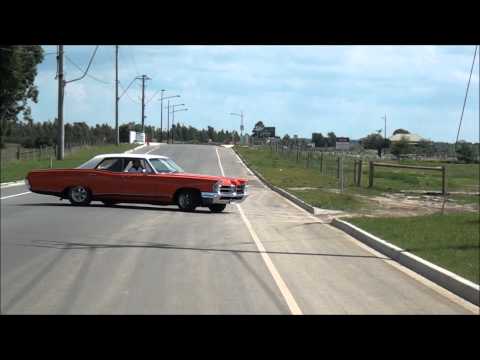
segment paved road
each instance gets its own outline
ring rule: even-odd
[[[5,198],[28,190],[23,186],[1,189],[1,312],[12,314],[310,314],[464,314],[479,313],[477,308],[418,279],[393,262],[366,248],[344,233],[322,222],[263,186],[243,165],[231,149],[221,147],[194,145],[163,145],[140,150],[170,156],[189,172],[245,177],[249,179],[251,196],[239,206],[230,204],[224,213],[215,214],[202,210],[192,213],[179,212],[175,206],[160,207],[143,205],[107,207],[95,202],[89,207],[72,207],[68,201],[32,193]]]

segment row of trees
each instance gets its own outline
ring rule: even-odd
[[[34,122],[19,121],[11,124],[9,130],[8,135],[4,136],[5,142],[21,144],[25,148],[37,148],[47,146],[53,146],[57,144],[57,126],[56,121]],[[115,129],[107,124],[98,124],[94,126],[90,126],[84,122],[65,123],[65,142],[66,146],[70,146],[90,144],[115,143]],[[170,134],[177,141],[191,141],[201,143],[206,143],[210,141],[224,143],[232,141],[232,134],[237,143],[240,139],[237,132],[233,132],[222,130],[217,131],[213,127],[209,126],[205,129],[200,130],[194,127],[180,124],[174,125]],[[142,130],[141,125],[133,122],[119,126],[119,132],[120,142],[129,142],[129,131],[135,131],[139,132]],[[145,126],[145,133],[150,140],[160,140],[160,129],[153,126]],[[167,133],[164,129],[162,139],[167,139]]]
[[[476,160],[479,156],[479,144],[474,144],[461,141],[456,145],[447,143],[422,140],[415,144],[410,143],[407,139],[392,142],[381,135],[381,131],[377,131],[361,139],[359,146],[364,149],[369,149],[376,150],[380,158],[386,151],[397,157],[408,154],[420,155],[430,157],[441,154],[450,157],[456,157],[459,161],[468,163]],[[336,147],[336,137],[335,132],[330,132],[325,136],[321,133],[312,133],[311,143],[314,143],[315,147]],[[300,139],[297,137],[286,134],[281,140],[282,145],[292,146],[290,145],[306,147],[311,139]],[[409,134],[408,130],[398,129],[392,134]]]

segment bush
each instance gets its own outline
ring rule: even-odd
[[[457,149],[456,151],[457,155],[457,159],[461,162],[469,163],[473,163],[474,161],[474,153],[472,147],[465,143],[461,143]]]

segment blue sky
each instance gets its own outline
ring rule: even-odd
[[[176,113],[176,121],[199,128],[210,125],[216,128],[239,129],[240,119],[228,113],[244,111],[245,117],[245,129],[250,131],[258,120],[277,128],[277,135],[296,134],[302,137],[310,137],[312,132],[334,132],[339,136],[346,136],[357,139],[383,127],[382,115],[387,114],[387,134],[400,127],[435,141],[455,141],[459,120],[475,46],[120,46],[119,67],[119,79],[125,88],[136,75],[147,74],[152,80],[147,82],[146,99],[152,99],[146,106],[146,124],[160,126],[160,109],[159,94],[151,98],[160,89],[167,89],[166,95],[180,94],[181,98],[173,100],[177,103],[185,103],[189,111]],[[84,121],[90,124],[107,123],[114,125],[114,46],[100,46],[89,73],[103,83],[88,77],[66,86],[64,116],[66,122]],[[46,55],[43,63],[39,65],[36,83],[39,88],[39,102],[31,106],[35,121],[51,120],[56,116],[57,106],[56,55]],[[460,137],[468,141],[479,142],[479,68],[477,55]],[[140,122],[141,112],[140,98],[141,92],[140,82],[136,82],[120,100],[119,123]],[[65,54],[79,66],[85,68],[95,46],[65,46]],[[66,80],[78,77],[82,73],[65,59]],[[56,52],[56,46],[44,46],[45,52]]]

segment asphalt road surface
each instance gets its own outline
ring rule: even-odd
[[[30,193],[23,185],[1,189],[1,312],[9,314],[467,314],[478,313],[478,308],[435,286],[304,211],[262,185],[244,166],[230,148],[202,145],[162,145],[144,148],[139,151],[170,156],[188,172],[244,177],[250,180],[250,197],[239,205],[228,205],[224,213],[214,214],[200,207],[195,213],[181,213],[176,206],[121,205],[110,208],[94,201],[90,207],[72,207],[67,200]]]

